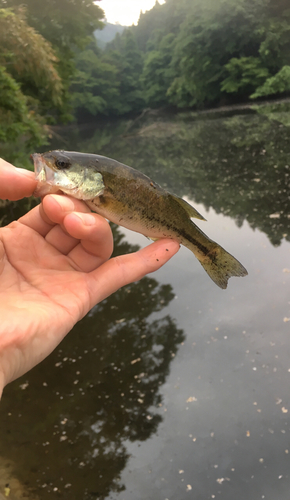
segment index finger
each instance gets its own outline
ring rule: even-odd
[[[34,173],[24,169],[14,167],[13,165],[0,158],[0,199],[7,199],[13,201],[18,200],[22,198],[31,196],[36,188],[37,182],[35,179]]]

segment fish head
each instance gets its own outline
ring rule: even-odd
[[[102,176],[94,164],[86,159],[86,155],[80,153],[61,151],[56,150],[40,154],[36,153],[31,155],[34,163],[35,176],[38,183],[33,196],[41,197],[47,194],[58,193],[65,193],[81,200],[91,200],[102,194],[105,188]]]

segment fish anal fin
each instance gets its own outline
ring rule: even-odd
[[[207,220],[191,205],[187,202],[181,198],[175,195],[172,195],[175,200],[182,206],[189,216],[190,218],[194,218],[205,221]]]

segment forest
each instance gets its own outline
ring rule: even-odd
[[[137,115],[147,108],[200,109],[266,98],[288,96],[290,91],[290,0],[167,0],[162,6],[158,3],[149,11],[140,15],[138,24],[127,28],[104,48],[99,48],[93,34],[96,29],[102,29],[104,16],[101,0],[97,4],[92,0],[24,0],[0,0],[0,39],[2,49],[0,55],[0,154],[13,161],[16,144],[24,153],[46,142],[52,125],[88,121],[102,117],[116,117]]]

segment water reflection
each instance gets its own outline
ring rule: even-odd
[[[155,433],[162,418],[159,411],[162,401],[159,390],[169,372],[171,362],[184,338],[183,331],[177,327],[170,315],[161,313],[175,297],[171,285],[161,284],[154,278],[146,277],[140,281],[123,288],[97,306],[79,323],[51,356],[21,380],[11,384],[5,393],[1,405],[2,414],[1,423],[0,455],[4,464],[13,461],[17,478],[24,483],[29,491],[43,499],[50,498],[53,491],[65,498],[79,498],[86,499],[105,498],[111,491],[120,492],[124,487],[118,480],[128,458],[124,440],[145,440]],[[114,226],[115,254],[134,251],[138,248],[128,244],[118,228]]]
[[[38,204],[38,200],[31,198],[27,198],[17,202],[11,202],[7,200],[0,200],[0,226],[4,226],[15,220],[19,219],[23,214],[30,210]]]

